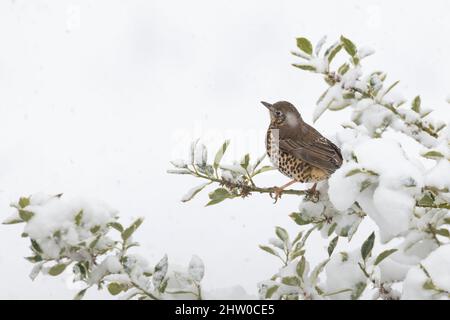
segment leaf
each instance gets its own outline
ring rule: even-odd
[[[424,283],[422,287],[424,288],[422,289],[429,290],[435,290],[436,288],[436,287],[432,281],[431,279],[427,279],[425,283]]]
[[[205,182],[207,183],[203,183],[193,188],[186,193],[181,200],[183,202],[187,202],[191,200],[201,191],[208,185],[212,182]]]
[[[209,195],[210,201],[208,202],[206,206],[210,206],[221,202],[226,199],[232,198],[234,197],[227,189],[223,188],[219,188],[208,194]]]
[[[418,201],[418,204],[421,206],[432,206],[434,204],[434,200],[431,196],[431,195],[427,193]]]
[[[226,140],[223,144],[221,148],[216,153],[213,165],[213,166],[216,171],[219,167],[221,161],[230,143],[230,140]]]
[[[90,232],[93,234],[95,234],[100,230],[101,226],[99,225],[97,225],[93,227],[90,229]]]
[[[357,51],[356,47],[353,43],[352,41],[347,38],[343,36],[341,36],[340,38],[342,45],[343,43],[344,48],[350,56],[354,57],[355,56]]]
[[[123,231],[121,235],[123,240],[125,241],[131,237],[131,236],[143,222],[143,218],[138,218],[132,225]]]
[[[241,164],[240,164],[242,168],[247,169],[249,165],[250,159],[250,155],[248,154],[246,154],[241,161]]]
[[[81,300],[84,296],[88,288],[84,288],[86,289],[83,289],[76,294],[73,299],[74,300]]]
[[[9,225],[21,223],[25,222],[25,221],[19,218],[9,218],[5,220],[1,223],[3,224],[6,225]]]
[[[374,265],[378,265],[380,263],[386,258],[398,250],[396,249],[390,249],[382,252],[378,255],[375,261]]]
[[[298,225],[306,225],[311,223],[312,221],[313,220],[308,220],[303,218],[300,213],[294,212],[289,215]]]
[[[349,177],[354,175],[362,173],[374,176],[378,176],[378,173],[377,173],[373,171],[364,169],[360,169],[356,168],[349,171],[345,176],[345,177]]]
[[[30,220],[34,215],[34,213],[30,211],[19,209],[19,215],[22,220],[26,222]]]
[[[278,238],[284,242],[287,242],[289,238],[289,236],[286,230],[278,226],[277,225],[275,232]]]
[[[431,151],[429,151],[424,154],[422,154],[423,157],[431,159],[443,158],[444,156],[443,154],[437,151],[433,150]]]
[[[340,75],[344,75],[349,69],[350,67],[348,63],[345,63],[339,67],[338,72]]]
[[[31,243],[31,246],[34,251],[38,253],[43,253],[43,252],[40,246],[36,240],[32,239],[30,239]]]
[[[310,71],[315,71],[316,69],[315,67],[311,65],[299,64],[292,64],[292,66],[293,66],[300,69]]]
[[[342,45],[340,44],[336,44],[329,48],[325,54],[325,55],[327,58],[329,64],[330,64],[338,52],[342,49]]]
[[[122,225],[120,223],[116,222],[112,222],[107,225],[122,233],[124,229]]]
[[[448,229],[443,228],[435,230],[435,233],[442,236],[449,237],[450,239],[450,233]]]
[[[417,96],[413,99],[412,104],[412,110],[416,112],[416,113],[420,113],[421,101],[421,100],[420,96]]]
[[[301,278],[303,278],[303,276],[306,266],[306,260],[304,256],[303,255],[298,263],[297,262],[296,271],[297,275]]]
[[[311,55],[313,51],[312,45],[310,41],[307,39],[303,37],[301,37],[296,39],[297,47],[301,50],[309,55]]]
[[[188,170],[184,169],[173,169],[165,171],[169,174],[189,174],[190,176],[191,172]]]
[[[361,296],[365,289],[367,285],[367,283],[365,282],[360,282],[356,284],[355,289],[351,295],[351,299],[354,300],[356,300]]]
[[[30,198],[25,197],[21,197],[18,202],[18,204],[20,208],[24,208],[28,206],[30,203]]]
[[[366,239],[361,248],[361,255],[364,261],[367,257],[370,256],[372,250],[374,245],[375,235],[373,231],[367,239]]]
[[[111,295],[118,295],[122,290],[122,285],[118,283],[114,282],[113,282],[108,285],[108,290]]]
[[[50,268],[48,272],[49,275],[56,276],[60,274],[66,269],[67,265],[62,263],[58,264],[57,264]]]
[[[79,225],[80,227],[81,223],[83,216],[83,210],[80,210],[75,217],[75,223],[78,227]]]
[[[271,166],[267,165],[268,166],[264,166],[257,170],[253,173],[253,176],[255,176],[262,173],[269,171],[275,170],[275,168]]]
[[[298,278],[294,276],[290,276],[286,277],[283,277],[281,280],[282,283],[289,286],[299,286],[300,284],[300,282]]]
[[[304,255],[305,251],[306,250],[297,250],[295,251],[291,251],[289,255],[290,259],[293,260],[298,257]]]
[[[383,96],[384,96],[390,92],[400,81],[397,81],[392,84],[384,91]]]
[[[275,250],[268,246],[260,245],[259,244],[259,248],[273,255],[278,256],[278,255],[275,251]]]
[[[270,287],[266,292],[265,298],[268,299],[270,299],[277,290],[280,287],[277,285],[273,285],[275,286]]]
[[[329,257],[331,257],[332,254],[338,242],[339,238],[339,236],[336,236],[336,237],[332,239],[329,245],[327,250],[328,252]]]
[[[320,274],[323,270],[326,265],[329,261],[331,259],[326,259],[326,260],[322,262],[318,265],[316,266],[312,272],[311,277],[311,281],[314,285],[316,283]]]

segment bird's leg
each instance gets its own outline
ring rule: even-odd
[[[274,187],[274,195],[273,197],[271,192],[270,195],[275,201],[274,203],[276,203],[281,196],[284,190],[284,189],[297,182],[296,180],[293,180],[289,182],[280,187]]]
[[[306,191],[306,200],[309,200],[313,202],[317,202],[319,199],[320,194],[319,191],[316,190],[317,182],[310,188],[310,189]]]

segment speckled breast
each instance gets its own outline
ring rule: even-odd
[[[292,155],[282,151],[279,149],[278,136],[278,130],[269,128],[266,137],[266,147],[267,153],[273,165],[283,174],[299,182],[316,182],[325,179],[328,175],[321,169],[313,166],[297,158]]]

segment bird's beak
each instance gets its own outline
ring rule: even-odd
[[[273,109],[273,108],[272,104],[271,104],[267,102],[261,101],[262,104],[270,110],[268,111],[272,111]]]

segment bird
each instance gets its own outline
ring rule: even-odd
[[[279,171],[292,180],[281,187],[274,187],[274,194],[275,203],[280,198],[285,188],[297,182],[306,183],[315,183],[306,193],[306,196],[313,201],[317,202],[319,198],[319,193],[316,189],[317,183],[328,178],[342,165],[343,159],[341,151],[337,146],[304,121],[296,107],[292,104],[286,101],[280,101],[273,104],[262,101],[261,102],[268,110],[270,114],[270,124],[266,136],[266,147],[267,153],[272,163]]]

